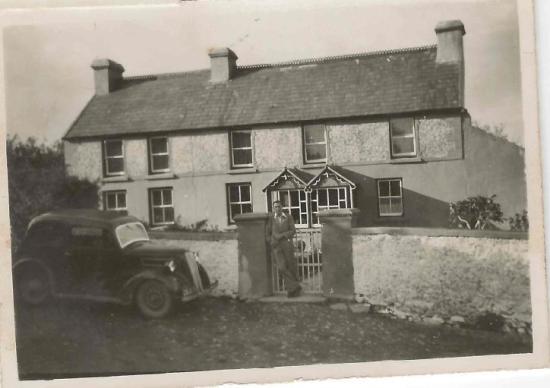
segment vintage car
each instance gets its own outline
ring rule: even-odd
[[[137,218],[113,212],[94,210],[60,210],[41,215],[31,220],[21,247],[16,254],[13,269],[15,297],[29,304],[43,303],[50,297],[63,297],[115,302],[129,305],[134,303],[145,317],[159,318],[168,314],[178,301],[189,301],[208,292],[216,285],[199,262],[197,254],[181,249],[167,247],[160,241],[150,240],[144,226]]]

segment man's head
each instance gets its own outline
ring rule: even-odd
[[[273,210],[276,215],[281,215],[282,213],[282,206],[281,201],[277,200],[272,203]]]

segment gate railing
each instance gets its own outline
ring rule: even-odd
[[[313,294],[318,294],[322,292],[322,262],[321,239],[321,228],[313,228],[311,229],[297,229],[293,239],[294,251],[294,255],[297,261],[297,265],[298,277],[302,286],[304,293]],[[278,273],[276,262],[272,256],[273,276],[273,290],[274,294],[280,294],[286,292],[284,278]]]

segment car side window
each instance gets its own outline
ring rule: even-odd
[[[32,227],[28,232],[26,239],[26,245],[33,247],[57,247],[61,248],[67,244],[68,240],[67,229],[64,225],[60,225],[55,223],[41,223]]]
[[[102,249],[104,245],[104,233],[103,229],[95,227],[73,226],[71,229],[71,244],[74,248],[89,249]]]

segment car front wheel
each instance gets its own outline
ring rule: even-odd
[[[46,271],[34,265],[25,265],[15,270],[15,285],[14,289],[16,298],[28,304],[37,305],[45,302],[50,297],[50,283]]]
[[[174,299],[168,288],[161,282],[157,280],[150,279],[142,282],[137,289],[135,298],[136,304],[142,315],[148,318],[162,318],[170,313],[174,305]]]

